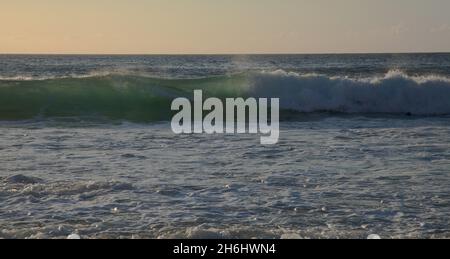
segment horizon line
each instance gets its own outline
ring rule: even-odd
[[[450,54],[450,51],[406,51],[404,52],[317,52],[305,53],[299,52],[281,52],[279,53],[275,52],[273,53],[269,52],[265,53],[261,52],[249,53],[242,52],[242,53],[181,53],[49,53],[41,52],[29,53],[25,52],[21,53],[0,53],[0,55],[6,56],[7,55],[33,55],[40,56],[38,55],[47,56],[72,56],[76,55],[81,56],[227,56],[250,55],[371,55],[378,54],[376,55],[391,54]]]

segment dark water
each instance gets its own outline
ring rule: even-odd
[[[392,70],[399,70],[409,75],[435,75],[450,76],[450,54],[367,54],[363,55],[349,54],[347,55],[247,55],[225,56],[218,55],[210,56],[84,56],[0,55],[0,78],[19,79],[33,79],[90,76],[113,73],[121,73],[143,75],[151,77],[174,78],[189,78],[206,77],[239,73],[283,70],[287,72],[294,72],[302,74],[315,73],[331,76],[370,77],[376,75],[383,75]]]

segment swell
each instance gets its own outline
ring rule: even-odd
[[[411,77],[399,72],[391,72],[383,77],[375,78],[355,79],[317,75],[302,75],[278,71],[276,72],[240,74],[227,76],[183,80],[163,79],[126,75],[110,75],[81,78],[67,78],[40,80],[0,80],[0,120],[19,120],[35,118],[68,117],[104,117],[110,119],[143,122],[170,120],[173,113],[170,109],[171,101],[177,97],[191,98],[194,89],[203,89],[205,97],[217,97],[221,98],[232,97],[280,98],[281,115],[289,113],[306,113],[327,112],[352,114],[356,113],[371,114],[407,114],[427,116],[432,115],[450,115],[450,79],[435,76]]]
[[[210,95],[239,96],[243,77],[230,77],[189,80],[174,80],[118,75],[109,75],[84,78],[66,78],[42,80],[6,80],[0,81],[0,120],[19,120],[39,118],[80,117],[103,118],[115,120],[126,120],[136,122],[147,122],[168,120],[172,117],[171,103],[174,98],[181,97],[190,98],[194,89],[205,89]],[[222,87],[228,89],[222,91]]]

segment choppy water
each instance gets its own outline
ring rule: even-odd
[[[167,55],[157,56],[128,56],[124,55],[108,56],[77,56],[68,55],[64,56],[26,55],[0,55],[0,79],[26,79],[30,80],[69,77],[90,77],[98,75],[118,74],[137,75],[160,78],[200,78],[247,72],[274,71],[281,70],[303,74],[321,74],[330,76],[368,77],[376,75],[382,76],[391,70],[400,70],[410,75],[421,75],[428,74],[449,76],[450,70],[450,53],[438,53],[434,54],[382,54],[314,55],[196,55],[174,56]]]
[[[112,237],[187,238],[208,237],[245,238],[315,237],[320,238],[363,238],[372,233],[376,233],[386,238],[412,237],[449,237],[450,197],[448,189],[450,181],[450,120],[437,118],[427,119],[371,118],[363,117],[341,118],[320,118],[298,122],[284,123],[279,146],[261,146],[256,136],[177,136],[170,132],[168,124],[148,125],[91,125],[87,127],[63,127],[53,124],[31,123],[2,125],[0,129],[1,164],[0,195],[0,237],[63,237],[76,231],[86,238]]]
[[[385,238],[450,238],[450,117],[449,54],[403,55],[200,57],[87,57],[0,56],[0,145],[0,238],[63,238],[75,232],[86,238],[365,238],[370,234],[377,234]],[[142,111],[148,105],[159,114],[164,113],[166,102],[157,98],[170,98],[194,89],[197,85],[211,95],[267,95],[281,97],[282,115],[280,142],[274,146],[261,146],[257,135],[174,135],[165,117]],[[402,70],[388,76],[391,70]]]

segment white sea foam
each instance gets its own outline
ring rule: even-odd
[[[382,238],[378,235],[376,234],[373,234],[369,235],[367,239],[370,240],[379,240]]]
[[[68,236],[67,239],[70,240],[79,240],[82,238],[77,234],[72,234]]]
[[[252,77],[252,84],[250,95],[258,97],[275,97],[280,98],[280,105],[282,109],[289,109],[301,112],[317,112],[324,111],[348,113],[391,113],[425,115],[443,115],[450,114],[450,79],[437,76],[429,76],[415,77],[409,76],[399,71],[391,71],[383,77],[377,77],[362,79],[353,79],[342,77],[331,77],[319,75],[302,75],[280,71],[258,74]]]

